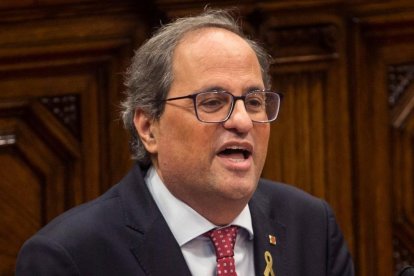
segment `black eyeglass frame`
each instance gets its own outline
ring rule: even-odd
[[[255,90],[247,93],[247,94],[240,96],[236,96],[227,91],[204,91],[183,96],[168,98],[163,100],[164,102],[177,100],[184,99],[188,98],[193,100],[193,103],[196,116],[199,121],[205,123],[222,123],[227,121],[231,116],[234,110],[234,107],[237,100],[242,100],[245,106],[245,101],[246,97],[250,94],[259,92],[262,93],[272,93],[277,95],[279,99],[279,105],[276,113],[275,118],[267,121],[258,121],[251,119],[254,123],[269,123],[274,121],[277,119],[280,109],[281,102],[283,98],[283,94],[278,92],[267,90]],[[230,109],[228,115],[224,119],[217,121],[205,121],[200,119],[197,108],[196,103],[196,99],[198,95],[206,93],[213,93],[211,92],[220,93],[224,93],[230,95],[232,98]]]

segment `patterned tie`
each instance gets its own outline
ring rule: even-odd
[[[235,268],[234,253],[234,247],[237,235],[238,227],[236,226],[230,226],[218,229],[214,229],[204,234],[210,238],[214,246],[216,254],[217,266],[217,271],[216,275],[221,276],[237,276]]]

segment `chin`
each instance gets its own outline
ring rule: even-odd
[[[249,181],[236,181],[235,183],[233,179],[233,183],[229,183],[227,187],[231,187],[230,191],[228,191],[229,196],[235,199],[248,199],[252,196],[256,189],[257,185],[253,180]]]

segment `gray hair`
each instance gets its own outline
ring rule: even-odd
[[[165,105],[163,101],[166,98],[173,80],[172,66],[173,54],[176,47],[185,34],[199,29],[212,27],[225,29],[238,35],[246,41],[251,47],[257,56],[261,69],[263,81],[268,90],[271,82],[269,71],[270,61],[270,57],[264,49],[245,35],[236,21],[228,11],[220,10],[208,10],[197,16],[180,18],[173,22],[163,26],[135,52],[132,62],[125,75],[126,99],[122,103],[122,117],[125,128],[131,133],[131,139],[130,144],[132,152],[132,158],[136,160],[142,166],[146,166],[151,163],[150,156],[140,139],[134,125],[134,115],[136,109],[140,109],[151,119],[155,120],[159,119],[163,112]]]

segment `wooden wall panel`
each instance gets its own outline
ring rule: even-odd
[[[7,16],[1,17],[0,40],[0,199],[0,275],[13,275],[15,258],[22,243],[42,226],[59,214],[71,207],[93,199],[115,184],[130,166],[128,139],[119,119],[119,103],[122,93],[122,75],[136,45],[146,37],[148,24],[134,5],[119,5],[105,8],[105,4],[98,9],[93,5],[66,6],[63,10],[46,7],[32,10],[31,20],[22,20],[18,11],[6,12]]]
[[[355,20],[355,64],[356,86],[353,94],[355,109],[355,144],[356,155],[355,166],[357,187],[358,221],[357,235],[360,243],[359,261],[361,274],[391,275],[398,272],[403,266],[413,262],[414,258],[413,228],[413,170],[413,150],[414,142],[412,130],[413,118],[413,91],[412,78],[410,69],[414,63],[414,11],[406,10],[387,15],[363,16]]]
[[[345,31],[340,17],[327,13],[311,14],[304,13],[295,17],[273,14],[269,9],[265,15],[266,20],[261,23],[258,35],[271,51],[274,61],[272,72],[275,90],[281,90],[285,95],[281,109],[280,119],[273,124],[269,152],[263,175],[268,178],[292,184],[328,201],[334,208],[351,250],[353,250],[353,217],[351,164],[349,110],[345,63],[346,59],[345,42]]]
[[[322,100],[325,74],[321,72],[295,73],[291,73],[281,74],[275,81],[275,86],[282,90],[284,94],[283,107],[281,111],[279,120],[272,125],[270,148],[264,173],[266,177],[273,179],[279,179],[289,183],[294,183],[301,188],[323,197],[327,196],[325,187],[326,179],[322,164],[326,162],[325,157],[325,142],[323,122],[324,120],[324,109]]]
[[[414,179],[414,66],[413,51],[403,51],[407,54],[412,54],[407,58],[411,63],[389,66],[388,69],[390,114],[392,153],[391,151],[392,165],[392,175],[393,183],[392,187],[393,197],[393,208],[392,212],[393,222],[393,254],[395,267],[397,271],[403,267],[410,264],[414,264],[414,187],[413,183]]]
[[[65,184],[65,173],[73,173],[64,163],[49,147],[46,142],[32,127],[30,122],[32,118],[36,118],[38,114],[29,111],[30,107],[26,105],[19,105],[17,109],[13,106],[14,111],[6,107],[1,109],[2,115],[0,119],[0,124],[3,135],[3,142],[0,150],[1,178],[1,196],[0,209],[2,213],[1,220],[2,220],[0,250],[0,275],[11,275],[14,267],[14,259],[22,243],[33,233],[53,217],[65,210],[65,199],[63,191]],[[18,116],[10,116],[16,111]]]
[[[0,275],[11,275],[14,270],[16,251],[27,238],[28,232],[34,232],[41,227],[42,216],[41,213],[43,203],[41,193],[41,179],[20,159],[16,158],[16,152],[3,148],[1,150],[0,166],[8,168],[8,173],[1,172],[0,176],[4,185],[0,185],[0,212],[2,215],[0,218],[0,225],[3,225],[0,229],[0,258],[1,262]],[[4,153],[4,151],[9,151],[9,153]]]

